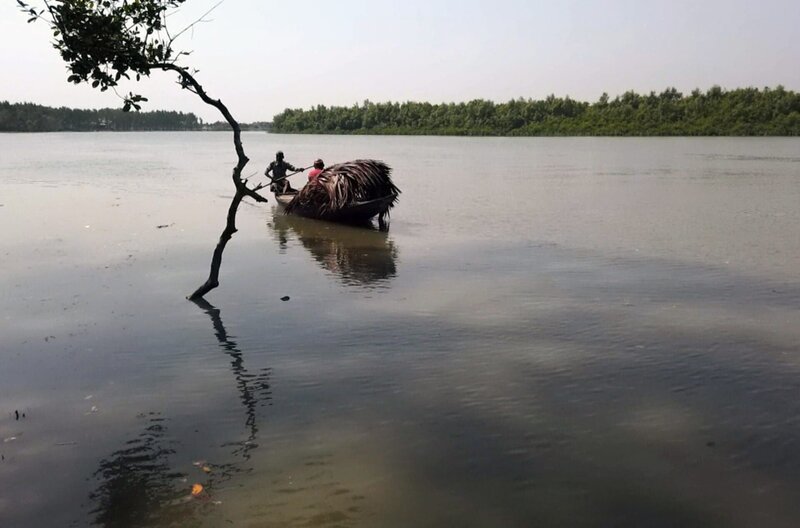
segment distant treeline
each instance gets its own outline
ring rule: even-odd
[[[475,100],[465,103],[436,104],[412,102],[398,103],[373,103],[368,101],[351,107],[332,107],[318,106],[309,110],[289,109],[275,116],[272,131],[282,133],[364,134],[550,136],[565,135],[632,136],[753,136],[757,135],[786,136],[800,136],[800,94],[779,87],[772,89],[743,88],[728,91],[716,86],[704,92],[696,89],[686,96],[672,87],[660,93],[641,95],[630,91],[611,99],[606,93],[595,103],[581,102],[570,98],[550,96],[543,100],[519,99],[499,104],[484,100]]]
[[[125,112],[120,109],[109,109],[89,110],[47,107],[30,103],[16,103],[0,102],[0,132],[38,132],[61,131],[93,131],[104,130],[125,131],[198,130],[202,128],[201,122],[194,114],[171,111]]]
[[[271,131],[272,127],[272,122],[253,122],[251,123],[240,123],[241,130],[246,131]],[[202,126],[203,130],[216,131],[230,131],[231,129],[230,125],[225,121],[218,121],[211,123],[207,123]]]

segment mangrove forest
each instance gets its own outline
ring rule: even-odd
[[[800,94],[780,86],[773,88],[744,88],[728,90],[715,86],[705,91],[697,89],[686,95],[673,88],[642,95],[630,91],[613,98],[604,93],[595,103],[582,102],[568,97],[550,96],[544,99],[515,99],[502,104],[480,99],[461,103],[437,104],[418,102],[398,102],[375,103],[368,101],[348,107],[317,106],[308,110],[288,109],[274,117],[272,132],[281,133],[511,136],[795,136],[800,135]]]
[[[11,103],[0,100],[0,132],[44,132],[67,131],[98,131],[102,130],[123,131],[160,131],[201,130],[202,122],[195,114],[170,111],[131,112],[120,109],[105,108],[101,109],[73,109],[64,107],[54,108],[31,103]]]

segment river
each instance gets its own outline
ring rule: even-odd
[[[228,133],[142,133],[0,134],[0,456],[0,526],[317,526],[677,526],[790,527],[800,522],[800,139],[785,138],[476,138],[289,136],[247,132],[243,137],[255,183],[278,148],[296,165],[374,157],[389,163],[402,194],[387,233],[282,216],[271,203],[241,205],[237,232],[225,252],[220,285],[200,306],[184,300],[205,278],[232,194],[230,171],[236,160]]]

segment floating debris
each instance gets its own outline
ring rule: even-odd
[[[204,491],[204,487],[200,484],[198,483],[194,483],[191,490],[191,494],[194,498],[195,497],[199,496]]]
[[[284,301],[285,302],[290,300],[290,297],[288,296],[283,296],[282,298],[281,296],[281,301]]]

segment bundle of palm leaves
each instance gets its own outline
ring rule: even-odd
[[[379,213],[380,219],[384,220],[396,202],[400,191],[393,183],[390,176],[391,168],[381,161],[373,160],[357,160],[328,167],[313,181],[304,186],[286,208],[286,213],[300,212],[300,210],[313,211],[313,216],[324,218],[336,215],[340,210],[360,202],[365,202],[389,197],[384,210]]]

